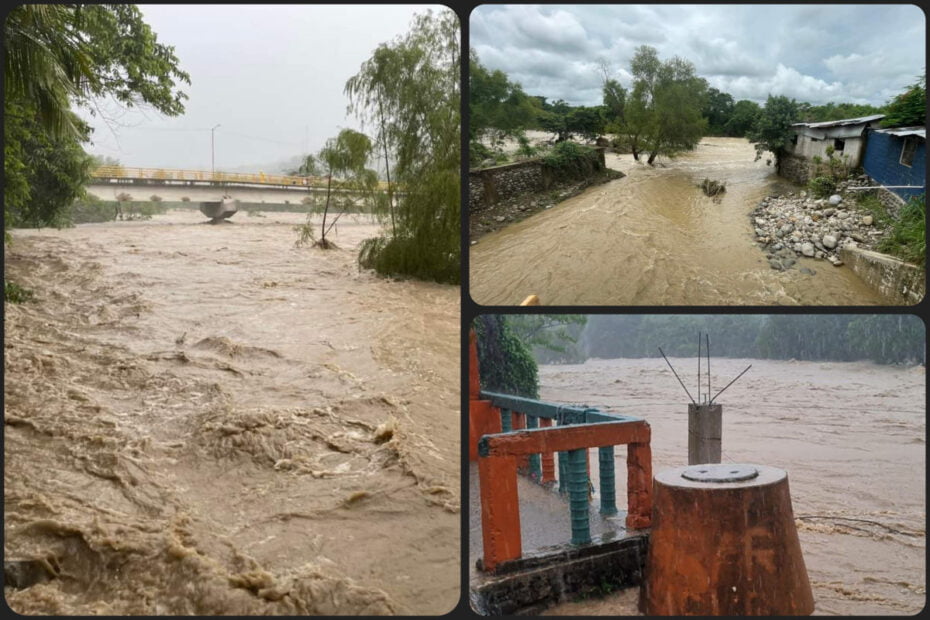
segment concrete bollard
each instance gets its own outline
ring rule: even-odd
[[[718,404],[710,405],[698,405],[693,403],[688,405],[688,464],[721,463],[722,411],[722,406]]]
[[[647,615],[810,615],[814,608],[813,597],[794,521],[786,471],[777,468],[758,465],[705,464],[668,470],[655,476],[652,526],[641,602],[642,611]]]

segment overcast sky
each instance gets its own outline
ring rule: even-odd
[[[185,115],[169,118],[152,111],[127,113],[110,103],[103,110],[114,119],[112,131],[99,117],[90,119],[95,128],[89,152],[118,158],[123,165],[210,170],[211,158],[211,127],[220,124],[215,133],[215,158],[217,171],[244,167],[253,170],[309,151],[315,152],[342,127],[359,128],[358,120],[346,113],[345,83],[380,44],[406,32],[415,13],[423,13],[429,6],[372,6],[140,5],[146,20],[162,43],[174,46],[181,68],[190,74],[192,84],[182,89],[189,95]]]
[[[882,105],[925,72],[925,16],[917,6],[901,5],[542,5],[485,5],[473,10],[470,20],[471,44],[486,67],[503,70],[528,93],[566,101],[577,106],[602,104],[600,59],[607,60],[614,76],[628,89],[632,80],[628,65],[637,46],[654,46],[663,60],[677,55],[691,61],[710,85],[735,97],[763,103],[769,93],[812,103],[849,102]]]

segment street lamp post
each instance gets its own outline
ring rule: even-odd
[[[221,126],[220,124],[216,124],[215,126],[211,128],[211,178],[215,176],[215,143],[214,139],[215,129]]]

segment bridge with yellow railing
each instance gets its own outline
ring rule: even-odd
[[[263,172],[253,173],[235,173],[229,172],[117,166],[100,166],[90,173],[95,183],[131,184],[138,185],[217,186],[263,187],[323,189],[327,187],[328,181],[326,177],[310,177],[268,174]],[[332,182],[333,187],[338,189],[343,186],[343,182],[334,178]],[[379,189],[387,190],[387,183],[379,182]]]

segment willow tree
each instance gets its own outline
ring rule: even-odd
[[[344,129],[334,138],[328,139],[316,157],[307,156],[300,168],[308,173],[321,165],[326,171],[327,178],[326,197],[322,210],[323,216],[320,228],[320,238],[312,244],[326,250],[336,246],[325,238],[338,220],[352,205],[352,195],[370,196],[377,185],[377,173],[365,167],[372,153],[372,143],[365,134],[349,129]],[[297,229],[300,234],[299,245],[313,238],[312,225],[309,216],[307,223]],[[336,206],[342,207],[340,213],[327,226],[327,221],[330,209]],[[333,181],[334,176],[339,178],[338,184],[340,192],[338,196],[334,195]]]
[[[358,74],[348,80],[345,89],[352,110],[366,122],[377,125],[376,138],[392,176],[391,200],[385,217],[391,216],[392,229],[381,236],[362,242],[358,263],[382,274],[403,275],[457,284],[460,278],[460,72],[459,25],[457,17],[451,10],[443,9],[436,13],[430,11],[415,17],[409,32],[391,42],[380,45],[369,60],[363,63]]]

